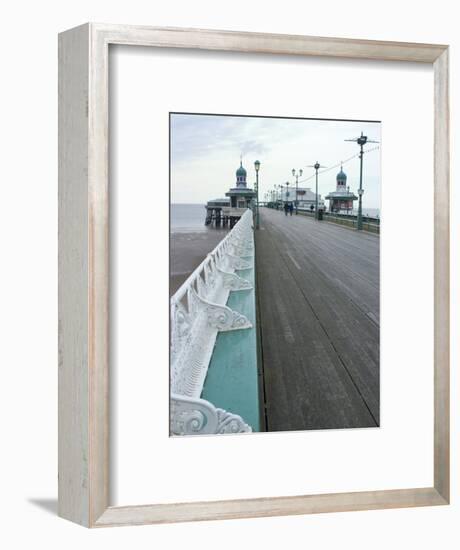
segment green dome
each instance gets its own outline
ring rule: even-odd
[[[347,175],[344,173],[342,169],[341,169],[339,173],[337,174],[336,179],[339,180],[345,180],[347,179]]]
[[[237,170],[236,172],[236,176],[242,176],[246,177],[247,173],[245,169],[241,166],[243,165],[241,163],[240,166]]]

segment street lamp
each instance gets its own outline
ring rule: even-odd
[[[362,196],[364,192],[362,188],[363,170],[363,155],[364,153],[363,148],[366,143],[379,143],[378,141],[368,140],[368,137],[363,135],[363,132],[361,132],[361,136],[357,138],[353,139],[348,139],[344,141],[348,141],[357,143],[360,147],[360,151],[359,155],[360,161],[360,184],[358,192],[359,200],[358,205],[357,226],[357,230],[362,230],[363,226],[362,219]]]
[[[313,164],[308,167],[312,167],[315,169],[316,175],[316,185],[315,206],[315,219],[319,220],[318,219],[318,172],[320,168],[326,168],[325,166],[319,165],[321,164],[317,161],[314,166]]]
[[[303,172],[301,168],[297,173],[295,169],[292,169],[292,174],[296,179],[296,193],[295,197],[296,213],[297,216],[298,212],[298,178],[302,176]]]
[[[259,221],[259,177],[260,161],[256,160],[254,163],[254,165],[256,173],[256,229],[259,229],[260,226]]]
[[[286,204],[289,200],[289,183],[287,180],[286,185]]]

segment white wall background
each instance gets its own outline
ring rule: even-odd
[[[416,179],[418,196],[423,196],[424,213],[433,211],[433,70],[419,64],[405,64],[289,58],[196,52],[189,53],[123,46],[112,50],[111,110],[111,216],[113,227],[120,229],[110,242],[114,275],[111,280],[111,402],[116,413],[111,417],[113,465],[111,484],[112,505],[224,499],[428,486],[433,485],[432,446],[433,344],[432,301],[420,309],[420,296],[430,296],[433,288],[433,216],[419,226],[414,247],[413,218],[401,215],[401,204],[395,200],[396,189],[407,198],[414,190],[414,168],[425,159]],[[384,222],[380,239],[381,261],[381,425],[380,429],[311,431],[307,433],[274,433],[248,437],[168,438],[168,381],[167,288],[168,282],[167,207],[152,215],[152,204],[167,205],[168,188],[157,183],[168,181],[168,112],[179,109],[196,112],[277,113],[285,116],[308,115],[382,120],[382,209]],[[261,156],[264,184],[283,164],[288,174],[290,160],[271,151]],[[256,69],[259,88],[271,91],[261,95],[256,87],[233,90],[235,81],[250,82]],[[296,87],[286,95],[285,81],[296,74]],[[184,95],[183,77],[192,73],[194,81]],[[417,128],[403,148],[399,137]],[[403,313],[419,309],[421,314],[411,317],[410,326]],[[226,185],[223,174],[214,181],[215,190]],[[159,241],[153,253],[139,254],[152,249],[152,235]],[[280,448],[289,467],[280,465]],[[348,84],[335,93],[337,80]],[[206,479],[220,479],[218,483],[202,482]],[[292,157],[302,162],[302,152]],[[222,470],[229,474],[220,480]]]
[[[315,2],[284,0],[282,5],[234,0],[225,4],[202,0],[157,2],[135,0],[117,5],[106,0],[55,3],[45,0],[41,2],[14,2],[2,8],[0,110],[0,183],[0,226],[2,262],[0,293],[2,374],[0,412],[2,421],[0,541],[4,548],[35,547],[52,549],[63,548],[174,548],[178,547],[226,549],[256,547],[268,549],[291,547],[375,549],[391,548],[457,548],[460,515],[458,465],[458,453],[460,400],[458,373],[458,300],[459,258],[456,243],[460,217],[453,211],[453,273],[452,382],[453,392],[452,423],[453,493],[451,507],[370,512],[128,528],[87,531],[55,517],[57,445],[57,379],[56,356],[57,294],[57,32],[87,21],[197,27],[392,40],[449,43],[451,47],[452,76],[451,81],[453,139],[460,124],[455,98],[459,96],[458,54],[460,47],[455,2],[446,0],[428,1],[345,2],[326,0]],[[456,205],[460,199],[456,184],[460,155],[454,147],[452,159],[452,205]]]

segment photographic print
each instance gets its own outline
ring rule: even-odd
[[[381,125],[379,121],[294,118],[170,112],[170,436],[379,427],[380,391],[380,201],[381,185],[380,166]]]

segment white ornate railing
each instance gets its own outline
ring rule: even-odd
[[[218,332],[250,328],[252,324],[244,315],[229,308],[226,304],[230,292],[251,289],[251,283],[237,274],[238,270],[253,268],[254,243],[253,234],[252,211],[248,209],[236,225],[190,276],[171,298],[171,340],[170,377],[171,399],[170,429],[173,435],[251,431],[250,427],[238,416],[225,411],[200,398]]]
[[[251,427],[239,416],[216,407],[208,401],[202,399],[198,399],[172,394],[171,397],[171,434],[178,435],[217,434],[251,432]]]

